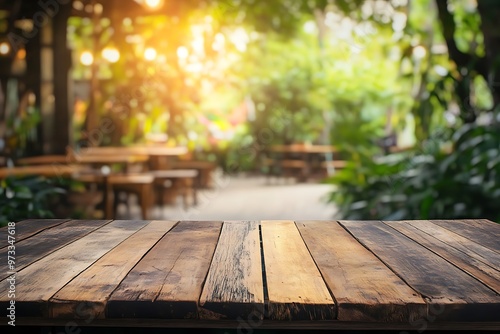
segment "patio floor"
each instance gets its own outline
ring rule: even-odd
[[[336,209],[334,205],[326,202],[327,195],[333,190],[333,185],[313,183],[296,183],[293,179],[275,178],[268,180],[262,176],[222,176],[218,173],[214,179],[214,188],[209,190],[202,190],[198,192],[198,206],[191,206],[186,211],[182,206],[180,197],[175,205],[167,205],[162,209],[157,206],[152,210],[150,219],[175,220],[305,220],[327,220],[335,218]],[[132,198],[133,205],[128,216],[124,206],[119,207],[117,219],[140,219],[140,211],[136,203],[136,198]]]

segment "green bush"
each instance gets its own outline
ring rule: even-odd
[[[52,180],[37,176],[21,177],[9,177],[1,181],[0,194],[0,226],[4,226],[10,221],[19,221],[25,219],[54,218],[53,210],[59,201],[61,194],[65,194],[66,190],[63,188],[65,184],[65,180]]]
[[[392,220],[415,219],[451,219],[484,218],[500,222],[500,212],[498,205],[500,198],[500,132],[498,126],[483,126],[468,124],[453,132],[446,133],[433,137],[422,145],[420,150],[405,153],[393,154],[378,158],[363,154],[359,161],[350,163],[344,170],[340,171],[329,180],[337,187],[331,194],[330,200],[338,205],[342,219],[375,219]],[[442,149],[445,143],[453,143],[451,151]]]

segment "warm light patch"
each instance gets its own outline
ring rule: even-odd
[[[112,47],[106,47],[102,52],[102,57],[106,60],[111,63],[116,63],[120,58],[120,54],[118,50],[116,48]]]
[[[98,3],[97,2],[94,6],[94,10],[93,8],[95,14],[100,15],[103,13],[104,8],[102,4]]]
[[[22,49],[19,49],[17,53],[17,58],[22,60],[26,58],[26,51],[23,47]]]
[[[144,1],[146,5],[146,6],[152,9],[156,9],[160,7],[162,4],[162,0],[146,0]]]
[[[4,42],[0,43],[0,54],[3,55],[8,55],[6,54],[10,53],[10,49],[11,50],[10,46],[7,42]]]
[[[80,57],[80,61],[83,65],[88,66],[92,65],[94,61],[94,58],[91,52],[88,51],[84,51],[81,55]]]
[[[155,60],[157,56],[157,52],[156,49],[149,47],[145,49],[144,53],[144,57],[147,61],[151,61]]]
[[[423,59],[426,55],[427,51],[426,48],[420,45],[417,45],[413,50],[413,54],[416,59]]]
[[[187,59],[189,55],[189,51],[186,47],[182,46],[180,46],[177,50],[177,55],[179,58],[180,59]]]

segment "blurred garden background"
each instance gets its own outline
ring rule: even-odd
[[[54,177],[35,175],[9,175],[8,170],[20,166],[23,158],[38,156],[67,156],[67,160],[47,162],[73,166],[82,150],[94,147],[181,147],[187,150],[179,159],[186,162],[181,169],[201,169],[187,162],[204,162],[213,166],[212,175],[240,177],[295,178],[297,182],[316,182],[328,187],[327,207],[336,207],[331,219],[420,219],[485,218],[500,222],[500,36],[497,22],[500,15],[500,1],[490,0],[185,0],[77,0],[1,1],[0,6],[0,163],[5,171],[0,192],[0,221],[54,217],[86,217],[85,209],[58,211],[61,205],[68,210],[69,193],[106,192],[106,186],[90,188],[86,178]],[[298,152],[320,146],[315,159]],[[196,187],[217,187],[197,180]],[[109,174],[101,165],[99,172]]]

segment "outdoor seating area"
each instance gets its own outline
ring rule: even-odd
[[[185,210],[198,204],[198,192],[203,189],[210,189],[214,187],[214,175],[218,166],[212,162],[189,159],[189,151],[184,147],[170,147],[162,145],[149,146],[111,147],[99,147],[85,148],[78,151],[68,147],[66,155],[48,155],[20,158],[14,162],[14,166],[0,168],[0,179],[11,177],[24,177],[36,175],[54,179],[65,178],[80,183],[84,186],[84,191],[67,194],[71,198],[77,198],[78,207],[83,206],[85,212],[93,218],[101,218],[112,219],[116,217],[116,210],[119,205],[129,206],[129,195],[134,195],[141,210],[141,219],[152,218],[150,211],[156,206],[163,208],[167,205],[181,206]],[[317,181],[329,175],[328,167],[331,163],[334,169],[343,167],[346,161],[336,160],[328,161],[326,157],[336,152],[335,147],[312,145],[271,146],[270,152],[273,159],[268,172],[264,174],[268,184],[271,177],[286,180],[292,178],[296,182]],[[84,192],[88,192],[90,196],[84,196]]]
[[[297,144],[290,145],[274,145],[269,148],[263,161],[263,168],[267,170],[267,176],[277,176],[294,177],[296,180],[304,182],[312,179],[321,180],[328,176],[333,175],[336,169],[343,169],[347,162],[338,158],[339,149],[333,146],[327,145]]]
[[[210,186],[215,165],[208,162],[180,159],[184,155],[188,153],[187,149],[182,147],[156,146],[104,147],[86,148],[77,152],[68,146],[67,155],[60,155],[38,156],[20,159],[14,163],[19,166],[0,168],[0,180],[13,175],[18,177],[38,175],[50,178],[66,178],[85,184],[85,191],[93,191],[94,196],[99,193],[102,199],[102,203],[88,202],[93,208],[86,208],[86,211],[94,211],[100,206],[103,213],[101,218],[111,219],[115,217],[116,208],[120,203],[120,196],[124,198],[124,204],[128,206],[128,195],[133,194],[137,196],[143,219],[148,219],[150,209],[158,202],[162,207],[165,203],[176,204],[178,197],[181,197],[184,209],[197,204],[197,190]],[[191,170],[179,167],[192,166]],[[202,171],[203,178],[198,177]]]

